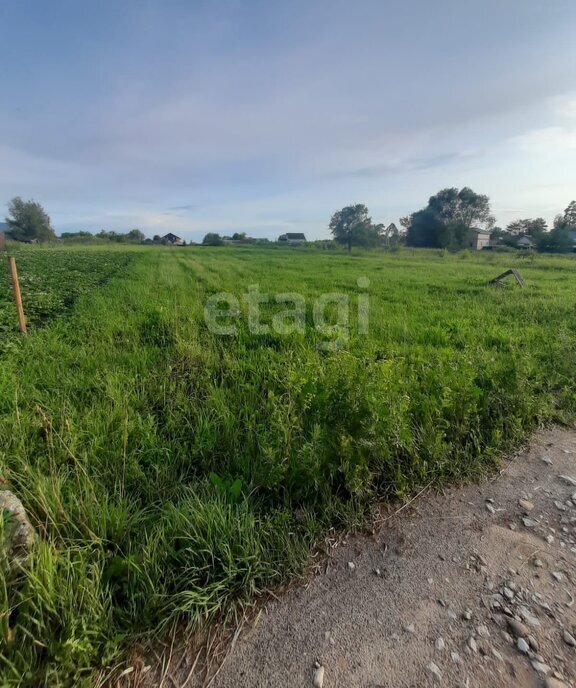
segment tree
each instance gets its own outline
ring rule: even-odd
[[[572,201],[565,210],[563,215],[557,215],[554,221],[554,228],[559,229],[576,230],[576,201]]]
[[[50,219],[40,204],[32,200],[25,201],[20,197],[14,197],[8,205],[9,216],[5,218],[9,228],[6,234],[16,241],[37,241],[41,242],[55,240],[55,233],[51,226]]]
[[[397,246],[400,242],[401,234],[398,228],[394,222],[391,222],[388,226],[384,227],[384,225],[377,225],[375,229],[379,230],[379,235],[384,246],[389,247],[393,246]]]
[[[490,239],[495,245],[499,245],[512,247],[516,248],[520,237],[520,235],[516,235],[511,233],[510,232],[499,227],[494,227],[490,235]]]
[[[517,237],[524,236],[529,236],[537,240],[541,235],[547,231],[547,226],[546,221],[542,218],[537,218],[535,219],[520,219],[509,223],[505,231],[509,234]]]
[[[546,221],[542,218],[537,218],[533,219],[527,218],[513,221],[508,224],[505,230],[498,228],[494,228],[490,237],[497,240],[500,245],[518,248],[518,242],[521,237],[529,236],[537,245],[547,232],[547,226]]]
[[[128,240],[128,241],[141,243],[146,238],[144,234],[141,230],[137,229],[133,229],[128,232],[127,236]]]
[[[575,243],[574,236],[576,232],[576,201],[572,201],[565,210],[563,214],[557,215],[554,221],[554,226],[551,231],[542,233],[538,238],[537,246],[538,250],[545,252],[564,253],[570,252],[574,250]]]
[[[570,230],[566,227],[559,226],[561,227],[556,227],[550,232],[544,233],[540,238],[537,245],[538,251],[557,253],[567,253],[573,250],[574,242],[570,234]]]
[[[125,235],[120,234],[112,230],[108,231],[103,229],[95,236],[99,239],[117,242],[123,241]]]
[[[60,239],[67,242],[86,243],[93,241],[94,237],[91,232],[81,230],[76,232],[64,232],[60,234]]]
[[[237,241],[246,240],[247,236],[246,232],[242,232],[240,233],[236,232],[232,235],[231,239]]]
[[[565,210],[564,216],[564,220],[567,225],[572,228],[576,228],[576,201],[572,201]]]
[[[406,218],[401,218],[400,223],[407,229],[406,242],[409,246],[434,247],[458,249],[465,247],[468,243],[472,228],[491,229],[494,224],[494,218],[490,212],[489,198],[485,195],[478,194],[468,187],[464,187],[460,190],[454,187],[441,190],[430,198],[426,207]]]
[[[203,239],[202,244],[209,246],[219,246],[223,245],[223,241],[218,233],[207,233]]]
[[[388,245],[394,245],[399,243],[400,237],[400,231],[397,226],[393,221],[386,228],[385,233]]]
[[[434,248],[442,246],[442,235],[443,224],[439,216],[429,208],[425,208],[412,214],[409,218],[407,225],[406,242],[408,246]]]
[[[347,246],[349,252],[352,250],[352,246],[364,246],[377,244],[379,240],[379,236],[377,228],[372,224],[372,220],[368,215],[368,208],[362,204],[347,206],[333,214],[329,224],[329,228],[336,242]]]
[[[402,217],[399,220],[400,224],[405,232],[407,232],[410,226],[412,217],[413,216],[410,215]]]
[[[489,196],[476,193],[468,187],[463,187],[462,189],[452,188],[442,190],[429,199],[429,207],[436,211],[446,224],[460,224],[468,229],[472,228],[491,229],[494,224],[494,219],[490,212]]]

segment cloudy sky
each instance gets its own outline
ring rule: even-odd
[[[375,221],[387,223],[422,206],[441,187],[467,185],[489,195],[500,226],[518,217],[543,216],[549,221],[576,196],[576,2],[568,0],[63,0],[0,0],[0,204],[17,195],[41,201],[58,231],[142,228],[148,235],[172,231],[188,239],[200,239],[206,231],[243,231],[272,238],[285,231],[304,231],[312,238],[326,237],[330,213],[351,202],[366,202]]]

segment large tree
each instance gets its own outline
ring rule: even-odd
[[[447,223],[460,223],[468,228],[476,227],[483,229],[491,229],[494,224],[494,219],[491,214],[488,196],[476,193],[468,187],[463,187],[462,189],[452,188],[443,189],[429,199],[429,207],[434,211]]]
[[[546,252],[565,253],[573,251],[575,246],[574,234],[576,231],[576,201],[572,201],[565,210],[563,214],[557,215],[554,221],[554,226],[552,230],[541,235],[538,240],[538,250]]]
[[[565,210],[563,214],[557,215],[554,221],[554,228],[557,229],[576,230],[576,201],[572,201]]]
[[[345,245],[350,252],[353,246],[365,246],[374,245],[378,243],[380,239],[378,228],[372,224],[372,221],[368,214],[368,209],[363,203],[347,206],[333,214],[329,224],[329,228],[336,242]]]
[[[566,227],[556,227],[549,232],[544,233],[538,240],[537,247],[539,251],[555,253],[566,253],[571,252],[574,248],[574,241],[571,236],[569,229]]]
[[[40,204],[32,200],[26,201],[19,197],[15,197],[8,204],[9,215],[5,218],[9,228],[6,234],[13,239],[19,241],[37,241],[41,242],[55,240],[55,233],[51,226],[50,219]]]
[[[214,233],[210,232],[205,235],[202,242],[203,245],[212,246],[222,246],[224,243],[221,237],[218,233]]]
[[[406,242],[408,246],[417,247],[439,248],[443,246],[443,232],[444,224],[438,214],[428,207],[411,214],[405,223],[407,229],[406,234]]]
[[[127,240],[131,242],[136,242],[140,243],[144,241],[146,237],[142,231],[136,228],[129,231],[127,235]]]
[[[406,218],[401,218],[401,224],[407,228],[406,243],[411,246],[433,247],[462,248],[467,245],[472,227],[489,230],[494,226],[494,219],[490,211],[489,199],[486,195],[478,194],[468,187],[462,189],[452,188],[443,189],[430,198],[426,207]]]

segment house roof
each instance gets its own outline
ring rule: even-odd
[[[479,234],[490,234],[492,230],[485,229],[473,227],[472,226],[471,231],[472,231]]]
[[[182,239],[178,236],[172,233],[168,233],[162,238],[164,239],[172,241],[176,240],[181,241]]]
[[[282,236],[285,236],[287,240],[304,240],[305,242],[306,238],[303,233],[286,233],[286,234]]]

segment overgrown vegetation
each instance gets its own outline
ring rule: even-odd
[[[487,281],[510,265],[508,256],[413,252],[345,254],[249,248],[234,249],[132,249],[130,265],[101,287],[80,295],[70,316],[56,319],[6,352],[0,367],[0,473],[7,486],[22,499],[41,537],[19,586],[0,585],[3,685],[89,685],[94,668],[105,666],[138,635],[160,630],[177,618],[196,625],[302,570],[310,544],[330,525],[345,526],[362,521],[375,497],[403,496],[431,481],[452,481],[478,475],[538,424],[571,417],[575,409],[576,336],[574,262],[568,258],[539,257],[521,267],[527,288],[488,288]],[[239,317],[236,337],[214,336],[205,325],[203,309],[208,296],[224,290],[240,297],[253,283],[270,294],[299,291],[307,300],[309,325],[312,298],[337,290],[349,295],[352,315],[349,341],[341,351],[324,351],[316,346],[324,336],[309,326],[304,333],[251,335],[245,317]],[[127,255],[121,251],[53,252],[45,272],[97,258],[103,265]],[[356,334],[355,311],[359,277],[370,278],[370,335]],[[19,263],[40,266],[48,253],[32,250]],[[267,322],[281,307],[271,303],[262,310]]]

